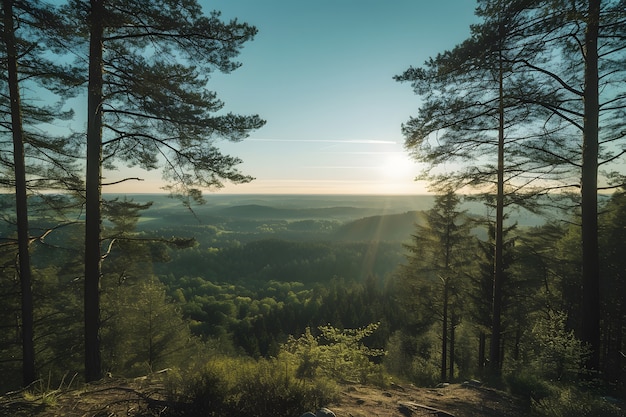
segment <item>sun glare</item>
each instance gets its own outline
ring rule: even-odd
[[[417,167],[415,162],[409,158],[409,156],[402,152],[396,152],[386,155],[380,168],[383,176],[389,179],[413,179],[416,175],[416,169]]]

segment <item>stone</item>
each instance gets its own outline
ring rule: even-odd
[[[316,412],[315,417],[336,417],[335,413],[330,410],[326,408],[321,408]]]
[[[303,414],[299,417],[316,417],[316,415],[311,412],[307,412]]]

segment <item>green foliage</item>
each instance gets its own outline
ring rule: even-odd
[[[197,343],[192,337],[188,326],[177,307],[167,299],[163,285],[156,280],[129,285],[122,285],[109,291],[103,298],[103,307],[104,320],[102,328],[104,368],[116,375],[138,376],[170,367],[181,366],[191,359],[197,347]]]
[[[566,329],[566,316],[563,312],[553,311],[548,311],[546,315],[539,318],[532,329],[531,334],[532,339],[530,343],[532,349],[530,365],[532,369],[545,379],[555,381],[575,381],[582,370],[584,360],[589,351],[575,336],[573,331]]]
[[[441,381],[440,376],[439,359],[437,358],[435,349],[438,344],[438,336],[433,330],[417,335],[398,330],[389,338],[386,349],[387,353],[384,359],[384,365],[392,374],[406,379],[419,386],[434,386]]]
[[[175,403],[184,404],[171,414],[190,415],[246,417],[253,416],[263,417],[265,416],[290,417],[301,414],[302,410],[318,408],[333,400],[336,395],[336,387],[332,381],[320,378],[306,379],[299,378],[293,364],[283,359],[261,359],[257,361],[248,358],[215,356],[197,374],[183,377],[179,374],[170,377],[167,384],[170,397]]]
[[[223,241],[215,241],[208,247],[200,247],[171,253],[172,261],[162,265],[155,265],[155,271],[160,275],[174,274],[178,278],[199,276],[206,280],[223,282],[284,281],[297,281],[308,284],[329,281],[334,277],[342,277],[348,280],[362,280],[371,275],[384,276],[392,272],[402,258],[402,251],[400,242],[305,242],[272,238],[257,240],[240,245],[231,244],[219,249],[215,247],[224,245]],[[200,229],[198,240],[206,239]]]
[[[567,317],[565,313],[551,310],[536,319],[524,345],[529,349],[524,352],[525,361],[520,364],[506,376],[506,382],[511,392],[523,398],[529,408],[538,407],[551,416],[590,415],[605,415],[603,414],[580,414],[583,402],[565,400],[571,393],[577,383],[579,375],[584,372],[583,364],[585,358],[590,352],[574,335],[573,331],[566,329]],[[565,402],[569,402],[571,414],[550,409],[554,407],[562,410]]]
[[[553,395],[552,386],[536,372],[523,369],[519,369],[514,372],[507,374],[505,378],[509,391],[513,394],[522,398],[527,408],[530,409],[533,403],[540,401]]]
[[[329,325],[318,327],[321,333],[318,337],[313,336],[309,328],[298,339],[291,336],[288,341],[283,347],[281,354],[289,362],[296,365],[296,373],[299,377],[312,379],[320,375],[342,382],[374,383],[385,386],[388,381],[382,365],[374,362],[374,359],[384,356],[385,352],[380,349],[374,349],[367,347],[362,340],[373,334],[379,328],[379,323],[373,323],[361,328],[340,330]]]
[[[622,417],[626,416],[626,411],[611,403],[608,399],[595,395],[591,392],[586,392],[572,387],[554,388],[553,395],[544,397],[536,402],[534,410],[539,416],[546,417],[594,417],[598,416],[607,417]]]

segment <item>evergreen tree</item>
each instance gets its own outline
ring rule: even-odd
[[[88,43],[87,125],[85,271],[85,357],[86,379],[90,381],[101,377],[99,337],[99,283],[101,271],[101,195],[103,184],[103,168],[113,168],[116,161],[150,170],[162,166],[164,178],[170,183],[169,190],[190,204],[190,199],[200,201],[201,193],[198,187],[220,187],[224,179],[238,183],[250,181],[251,177],[241,174],[235,167],[241,160],[220,153],[214,144],[217,137],[237,141],[246,137],[249,131],[264,125],[259,117],[219,113],[223,106],[214,93],[206,89],[209,73],[214,69],[229,73],[240,65],[233,61],[243,44],[255,35],[256,28],[235,21],[223,23],[216,11],[206,17],[197,1],[156,0],[140,3],[122,0],[72,0],[66,9],[70,27],[76,28],[75,40],[79,51]]]
[[[451,190],[436,196],[434,206],[427,214],[427,221],[425,225],[418,225],[411,244],[406,245],[408,263],[402,266],[401,271],[408,293],[416,298],[408,301],[419,305],[425,303],[419,307],[431,309],[441,322],[441,364],[440,369],[441,379],[446,381],[448,373],[448,342],[454,331],[455,323],[454,318],[461,316],[455,311],[460,306],[456,299],[462,295],[463,271],[468,268],[471,239],[469,233],[470,225],[464,212],[457,210],[461,199]]]
[[[21,322],[22,344],[23,379],[24,386],[28,385],[36,379],[35,363],[35,354],[33,338],[33,306],[32,283],[29,248],[29,235],[26,184],[26,176],[23,132],[21,112],[21,103],[18,76],[18,57],[14,24],[13,1],[3,0],[4,29],[3,36],[7,54],[7,77],[8,81],[13,143],[17,226],[18,242],[18,273],[21,285]]]
[[[22,343],[23,382],[26,386],[36,379],[34,331],[32,276],[29,246],[30,240],[28,192],[32,190],[70,187],[74,189],[80,182],[73,169],[73,158],[66,152],[68,141],[64,138],[52,138],[37,132],[38,125],[49,123],[56,118],[66,118],[71,116],[71,112],[62,112],[60,104],[44,107],[23,102],[20,90],[36,84],[61,92],[64,83],[71,79],[71,75],[65,74],[62,67],[51,62],[45,55],[45,48],[39,44],[48,31],[51,24],[56,21],[49,7],[36,1],[23,3],[7,0],[2,2],[2,48],[6,56],[2,77],[2,89],[9,104],[0,106],[0,124],[12,137],[12,150],[6,153],[13,158],[0,157],[0,163],[5,167],[12,167],[12,171],[3,182],[11,184],[15,194],[15,208],[17,239],[17,273],[20,279],[21,309],[20,320]],[[33,166],[28,167],[27,162]]]
[[[593,347],[588,367],[598,369],[599,339],[599,268],[597,222],[597,193],[600,174],[607,187],[619,186],[624,181],[618,167],[625,154],[617,144],[625,138],[620,115],[626,105],[626,90],[621,87],[626,73],[623,66],[624,53],[623,44],[625,13],[624,2],[619,0],[557,1],[553,2],[485,0],[479,3],[478,14],[484,18],[484,24],[473,26],[472,38],[453,50],[427,62],[427,69],[410,69],[398,79],[412,82],[417,93],[431,95],[424,106],[425,111],[405,125],[408,146],[415,149],[430,162],[466,160],[483,143],[479,134],[495,124],[488,119],[502,121],[502,110],[497,104],[504,105],[505,124],[512,139],[510,128],[524,121],[522,135],[506,142],[512,145],[505,157],[511,170],[509,186],[515,189],[534,184],[546,191],[553,189],[566,190],[579,189],[582,219],[581,238],[583,249],[582,265],[583,299],[581,306],[584,318],[579,334]],[[483,92],[485,83],[476,83],[478,76],[496,68],[498,77],[492,77],[492,86],[505,75],[504,97]],[[473,160],[468,172],[476,175],[443,176],[444,180],[469,184],[494,170],[477,168]],[[436,143],[430,133],[442,132]],[[605,174],[598,171],[602,164],[606,169]],[[578,135],[582,141],[571,140]],[[600,122],[604,127],[600,135]],[[482,59],[486,56],[499,59]],[[539,134],[532,134],[534,127]]]
[[[542,109],[530,112],[525,100],[529,97],[546,101],[534,80],[516,69],[510,62],[530,57],[535,52],[527,48],[515,48],[515,31],[528,22],[524,13],[526,1],[509,2],[505,9],[500,2],[482,1],[476,12],[486,21],[472,27],[472,37],[455,48],[427,61],[423,68],[410,68],[395,80],[410,82],[415,92],[425,98],[417,116],[409,120],[403,127],[407,147],[417,159],[429,165],[424,178],[430,180],[435,188],[452,186],[457,189],[471,187],[495,207],[493,289],[491,297],[491,349],[490,364],[496,374],[500,371],[501,364],[499,360],[504,272],[503,247],[505,209],[514,203],[536,208],[530,197],[539,195],[540,190],[536,185],[538,178],[544,181],[553,176],[543,162],[528,157],[524,144],[537,135],[530,127],[547,114]],[[460,168],[433,175],[431,168],[450,163],[459,164]]]
[[[626,346],[625,328],[626,320],[626,264],[623,233],[626,228],[626,194],[623,189],[614,194],[603,209],[605,213],[600,222],[600,233],[602,285],[601,289],[602,299],[601,310],[602,314],[603,330],[602,338],[604,346],[604,364],[603,368],[607,381],[612,383],[624,381],[624,369]]]

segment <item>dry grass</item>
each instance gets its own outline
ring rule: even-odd
[[[485,388],[467,387],[456,383],[442,388],[433,389],[394,385],[386,389],[363,385],[346,385],[341,388],[341,392],[336,403],[326,405],[340,417],[410,417],[433,416],[476,417],[520,417],[526,415],[514,398],[505,393]],[[166,415],[172,405],[166,402],[163,382],[159,376],[133,379],[106,379],[97,383],[89,384],[79,389],[69,389],[57,392],[54,403],[43,403],[22,392],[13,393],[0,398],[0,415],[46,417],[60,416],[71,417],[114,417],[121,416],[148,417]],[[431,408],[431,410],[415,406],[418,404]]]

